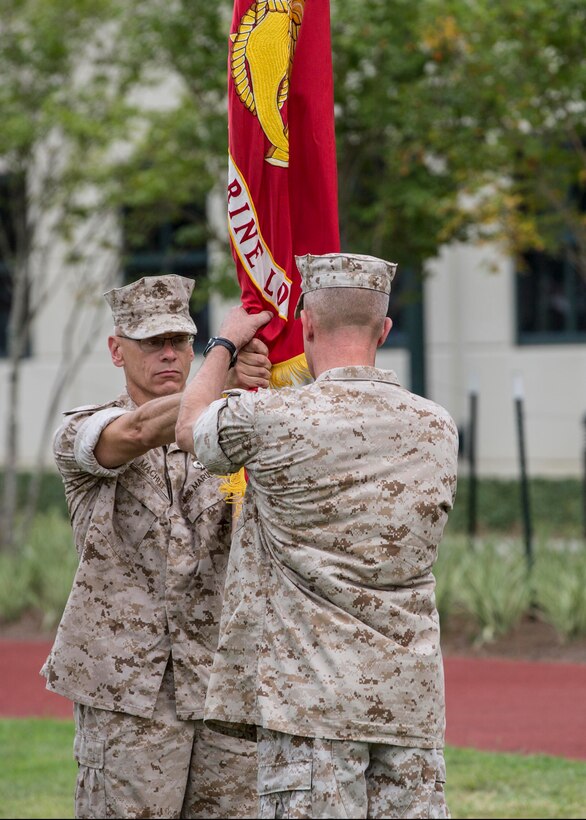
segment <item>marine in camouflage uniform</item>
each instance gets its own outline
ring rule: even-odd
[[[149,277],[106,294],[117,328],[108,341],[114,364],[124,368],[128,391],[110,403],[71,410],[54,438],[54,456],[63,480],[80,565],[50,654],[42,670],[49,689],[73,700],[76,728],[74,751],[79,766],[75,802],[76,817],[257,817],[255,746],[247,741],[221,736],[203,726],[203,707],[218,630],[232,523],[230,508],[219,489],[219,480],[174,444],[174,429],[180,397],[193,359],[192,341],[195,328],[188,307],[193,281],[179,276]],[[159,350],[153,338],[167,334]]]
[[[374,367],[375,352],[391,328],[385,313],[395,266],[372,257],[331,254],[297,259],[303,278],[305,352],[316,381],[304,387],[219,396],[210,392],[226,365],[226,355],[218,352],[188,387],[179,413],[177,440],[187,448],[192,422],[196,457],[214,474],[246,467],[249,480],[229,562],[219,642],[206,699],[205,720],[209,727],[258,739],[260,817],[449,817],[443,789],[445,708],[443,669],[432,569],[445,524],[455,496],[458,442],[455,424],[445,409],[401,387],[394,373]],[[227,317],[219,333],[240,345],[249,338],[252,318],[237,310]]]

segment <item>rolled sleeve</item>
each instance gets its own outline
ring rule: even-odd
[[[119,407],[110,407],[99,411],[91,415],[80,427],[75,438],[74,447],[74,454],[75,460],[81,469],[94,476],[107,478],[116,476],[126,469],[126,464],[110,469],[99,464],[94,455],[94,450],[103,430],[113,421],[128,411]]]
[[[194,426],[193,434],[195,454],[199,461],[206,466],[211,473],[223,475],[232,472],[240,468],[234,465],[224,452],[219,443],[219,418],[221,411],[225,408],[227,399],[223,398],[212,403],[198,419]]]
[[[213,473],[220,475],[232,473],[251,462],[258,448],[254,427],[254,408],[255,394],[250,392],[231,394],[212,403],[199,418],[194,426],[194,448],[197,458]]]

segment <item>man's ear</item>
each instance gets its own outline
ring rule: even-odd
[[[113,364],[117,367],[124,367],[124,358],[122,348],[118,339],[116,336],[108,336],[108,346],[110,351],[111,357]]]
[[[310,315],[302,308],[300,315],[301,320],[303,329],[303,337],[309,341],[313,340],[314,334],[314,329],[313,322]]]
[[[383,329],[381,334],[377,342],[377,347],[380,347],[385,342],[392,327],[392,320],[387,316],[384,320]]]

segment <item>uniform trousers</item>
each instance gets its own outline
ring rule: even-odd
[[[445,766],[442,750],[414,748],[374,743],[301,737],[258,728],[258,774],[260,818],[400,818],[450,818],[444,794]]]
[[[208,729],[201,720],[178,720],[175,712],[172,668],[170,662],[165,673],[152,718],[144,718],[74,703],[76,730],[74,752],[78,767],[75,801],[75,817],[82,818],[258,818],[257,765],[255,743],[221,735]]]

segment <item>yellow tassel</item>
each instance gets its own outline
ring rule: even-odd
[[[220,490],[225,496],[226,503],[235,504],[235,518],[240,514],[246,488],[246,480],[244,467],[237,472],[226,476],[222,476],[222,482],[220,486]]]
[[[291,386],[299,386],[310,383],[312,379],[304,353],[285,361],[273,365],[271,370],[270,385],[271,388],[279,388]]]

